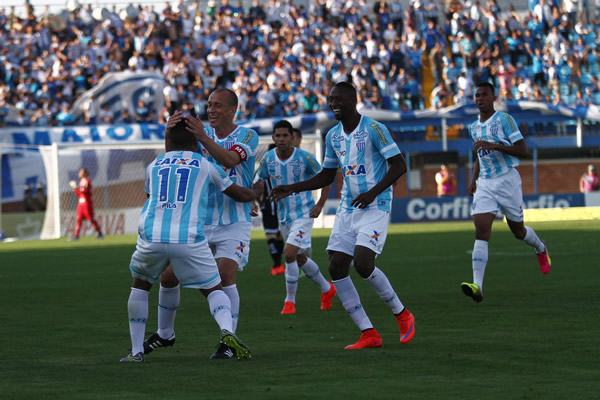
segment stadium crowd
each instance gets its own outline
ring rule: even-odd
[[[120,10],[115,6],[100,17],[90,6],[68,12],[62,21],[54,16],[36,14],[30,5],[25,17],[16,16],[14,8],[0,11],[0,126],[5,126],[9,103],[19,110],[19,125],[69,125],[75,122],[70,107],[78,96],[95,85],[107,72],[127,70],[159,70],[166,79],[164,111],[154,115],[143,101],[117,116],[107,107],[100,108],[93,102],[84,107],[87,122],[164,122],[175,109],[188,110],[205,118],[205,106],[208,94],[217,87],[229,87],[237,93],[240,103],[238,119],[246,119],[279,116],[284,117],[327,110],[327,95],[332,83],[351,80],[359,90],[359,109],[415,110],[424,108],[426,96],[435,108],[471,100],[474,82],[488,80],[498,86],[501,100],[525,99],[575,107],[600,103],[600,47],[598,43],[599,15],[589,14],[587,2],[580,14],[575,0],[529,0],[529,11],[501,10],[495,0],[483,4],[478,0],[453,1],[447,5],[435,0],[411,0],[407,7],[399,0],[315,0],[306,8],[289,0],[255,0],[247,10],[238,3],[208,1],[207,6],[179,0],[156,13],[151,5]],[[423,93],[424,74],[433,78],[433,92]]]

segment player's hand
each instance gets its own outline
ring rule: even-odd
[[[351,204],[351,206],[361,209],[365,208],[374,201],[375,197],[375,196],[370,193],[370,191],[367,191],[367,192],[359,194],[356,198],[354,198]]]
[[[474,179],[469,185],[467,189],[467,193],[468,195],[473,196],[476,190],[476,182]]]
[[[72,189],[76,189],[77,187],[77,185],[75,181],[73,180],[72,179],[69,183],[69,185]]]
[[[178,123],[183,119],[183,115],[181,111],[177,110],[172,116],[170,116],[167,122],[166,128],[166,132],[168,132]]]
[[[474,150],[477,152],[482,149],[485,150],[496,150],[497,146],[497,144],[488,142],[487,141],[479,140],[474,143]]]
[[[268,197],[269,200],[277,202],[282,199],[288,196],[293,192],[290,188],[290,185],[279,185],[271,190]]]
[[[258,204],[256,202],[252,202],[252,209],[250,214],[252,217],[256,217],[260,214],[258,212],[259,208]]]
[[[204,130],[204,126],[199,116],[193,117],[189,115],[185,117],[186,129],[190,132],[195,136],[197,140],[202,141],[202,139],[206,138],[207,136]]]
[[[309,217],[312,218],[316,218],[320,215],[322,210],[322,206],[318,204],[314,204],[316,205],[312,207],[309,213]]]

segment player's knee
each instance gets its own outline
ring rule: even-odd
[[[160,278],[161,286],[167,288],[172,288],[176,287],[179,283],[178,279],[176,277],[171,268],[167,268],[161,275]]]

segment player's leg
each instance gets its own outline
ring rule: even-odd
[[[97,237],[98,239],[102,239],[104,237],[97,221],[95,220],[94,211],[92,207],[88,206],[87,209],[87,218],[90,222],[96,231],[97,233]]]
[[[144,337],[146,322],[148,314],[148,293],[150,289],[155,282],[155,276],[159,276],[168,264],[168,260],[162,251],[164,244],[147,242],[140,238],[138,238],[135,251],[132,256],[129,267],[133,278],[134,278],[130,295],[128,302],[128,310],[129,324],[132,347],[130,353],[125,357],[121,359],[121,362],[140,362],[144,360]]]
[[[217,264],[212,256],[208,243],[204,242],[178,246],[170,248],[171,252],[169,256],[172,264],[172,269],[182,287],[197,289],[207,298],[210,312],[219,327],[221,334],[221,339],[218,348],[222,347],[224,352],[228,350],[230,354],[239,358],[243,355],[250,356],[249,350],[237,338],[233,333],[231,303],[229,298],[222,289],[221,280]],[[222,358],[214,355],[210,358]],[[236,355],[240,351],[240,356]]]
[[[389,214],[380,210],[368,210],[362,212],[359,220],[355,221],[360,224],[354,259],[354,264],[357,271],[362,278],[366,280],[379,296],[390,308],[395,316],[400,329],[400,339],[401,343],[408,343],[413,337],[415,332],[414,325],[414,317],[410,311],[406,309],[394,290],[390,282],[384,272],[375,266],[375,258],[382,250],[385,244],[387,237],[387,227],[389,219]]]
[[[285,270],[286,292],[286,297],[284,303],[284,307],[281,312],[281,314],[293,314],[296,312],[295,307],[295,300],[297,291],[299,276],[299,267],[297,261],[297,256],[300,248],[290,243],[286,243],[284,250]]]
[[[227,295],[230,298],[233,322],[233,332],[236,333],[239,320],[240,304],[240,295],[236,283],[238,270],[242,271],[245,266],[248,262],[250,247],[250,241],[251,223],[240,222],[223,226],[213,227],[210,237],[207,235],[210,245],[214,247],[214,256],[218,261],[219,272],[222,282],[223,290]]]
[[[147,317],[148,317],[148,297],[152,284],[148,282],[144,281],[139,278],[134,278],[127,306],[128,312],[130,337],[132,346],[130,354],[121,360],[121,362],[138,361],[144,361],[143,355],[144,351],[143,343]]]
[[[541,240],[532,228],[524,225],[523,218],[523,208],[521,182],[520,176],[515,169],[505,179],[509,182],[504,186],[505,190],[500,195],[500,199],[501,209],[507,219],[507,223],[516,239],[522,240],[527,244],[535,249],[538,261],[541,271],[545,274],[549,272],[551,263],[545,243]]]
[[[284,241],[279,229],[278,219],[276,214],[272,209],[272,203],[266,202],[262,211],[262,221],[270,254],[273,260],[273,265],[270,273],[275,276],[284,273],[284,268],[282,264],[282,258],[284,245]]]
[[[175,342],[174,322],[176,316],[176,312],[180,303],[180,287],[179,282],[173,271],[172,267],[170,264],[167,269],[160,275],[160,283],[158,305],[158,330],[146,340],[144,342],[144,353],[149,354],[156,348],[173,346]]]
[[[472,298],[474,301],[479,302],[483,300],[483,296],[482,291],[485,272],[488,260],[488,243],[491,236],[492,225],[495,218],[495,214],[487,213],[473,215],[475,230],[475,239],[472,256],[473,283],[464,282],[460,285],[464,294]]]
[[[304,271],[305,275],[318,286],[321,291],[321,310],[326,310],[331,309],[333,299],[336,293],[335,286],[324,277],[320,270],[319,266],[312,259],[307,256],[306,251],[301,252],[297,257],[297,262],[302,271]],[[302,250],[308,250],[307,248]]]
[[[81,228],[83,220],[85,217],[84,209],[78,206],[77,208],[76,215],[77,213],[76,219],[77,217],[76,223],[76,227],[74,232],[74,236],[70,239],[74,240],[78,240],[79,238]]]

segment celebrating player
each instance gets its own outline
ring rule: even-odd
[[[330,130],[326,137],[326,153],[322,171],[308,180],[288,185],[279,185],[272,190],[271,197],[280,200],[296,192],[318,189],[330,184],[334,180],[338,166],[342,169],[344,180],[341,200],[327,248],[330,262],[329,270],[338,295],[347,311],[362,333],[358,341],[345,349],[360,349],[382,346],[382,341],[362,306],[359,295],[349,275],[350,265],[353,261],[358,274],[370,284],[395,315],[400,329],[400,343],[408,343],[414,336],[414,316],[401,302],[384,273],[374,263],[376,255],[381,253],[386,239],[392,195],[391,185],[407,171],[405,161],[387,128],[382,124],[368,117],[360,115],[356,109],[357,93],[353,85],[346,82],[339,82],[330,90],[329,105],[339,123]]]
[[[542,273],[546,274],[550,271],[551,262],[545,243],[540,239],[532,228],[523,224],[523,200],[520,175],[515,168],[519,165],[519,159],[527,155],[526,143],[513,117],[508,114],[494,111],[494,103],[496,99],[494,86],[486,81],[476,84],[475,100],[479,111],[479,120],[470,125],[469,130],[478,157],[474,163],[473,176],[468,189],[469,195],[473,195],[472,213],[474,220],[476,238],[472,254],[473,283],[463,282],[461,286],[463,292],[477,302],[483,301],[483,280],[488,258],[488,244],[491,234],[492,224],[499,210],[505,215],[509,227],[516,238],[535,248],[539,265]]]
[[[207,111],[210,127],[205,127],[198,117],[184,116],[179,110],[168,120],[166,131],[184,119],[188,130],[193,133],[199,143],[197,150],[210,161],[222,167],[233,182],[245,188],[251,188],[254,172],[258,135],[254,130],[238,126],[233,123],[238,104],[237,97],[234,92],[228,89],[216,89],[209,97],[207,104]],[[224,291],[231,301],[234,334],[236,332],[239,316],[240,298],[236,283],[237,271],[242,270],[247,263],[250,249],[251,213],[252,205],[248,203],[240,203],[209,186],[209,197],[204,224],[204,231],[214,256],[217,260]],[[159,330],[145,341],[145,350],[147,354],[155,348],[173,345],[175,340],[174,325],[175,314],[180,300],[180,290],[177,279],[171,270],[167,269],[161,276],[161,289],[159,293]],[[231,358],[231,354],[222,342],[211,358]]]
[[[299,267],[303,270],[307,277],[317,284],[321,291],[321,310],[331,309],[331,303],[335,293],[335,287],[323,277],[317,264],[305,254],[306,249],[311,248],[311,234],[314,221],[310,214],[315,203],[311,192],[296,194],[279,202],[277,208],[279,225],[286,242],[284,249],[286,288],[286,297],[281,314],[292,314],[296,313],[295,300],[299,277]],[[321,167],[312,154],[292,145],[292,125],[286,120],[281,120],[274,125],[272,137],[276,147],[265,154],[260,164],[258,175],[262,180],[268,180],[272,187],[301,181],[312,177],[320,171]]]
[[[186,129],[185,122],[181,121],[165,135],[166,153],[159,156],[147,167],[145,187],[148,198],[142,210],[138,230],[139,235],[135,251],[131,258],[130,269],[134,279],[128,303],[129,324],[132,348],[129,354],[119,361],[124,362],[144,362],[144,334],[148,311],[148,294],[157,277],[171,264],[172,271],[183,287],[198,288],[207,298],[210,310],[221,330],[221,343],[233,355],[240,359],[250,358],[250,351],[233,333],[230,299],[222,289],[219,271],[203,231],[203,223],[209,199],[208,185],[212,184],[215,189],[241,202],[251,202],[257,197],[257,193],[232,183],[223,170],[214,166],[196,152],[197,140]]]

